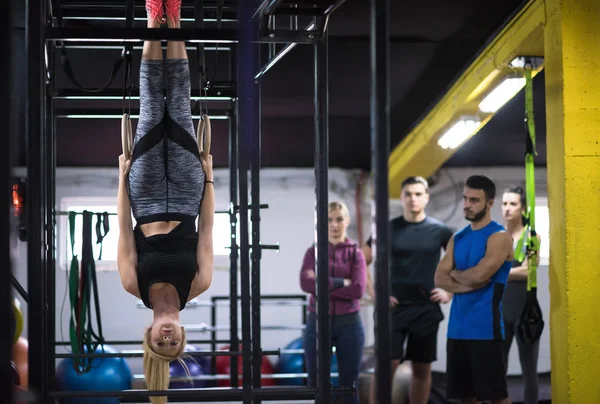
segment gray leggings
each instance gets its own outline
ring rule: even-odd
[[[131,166],[128,178],[128,188],[133,214],[138,224],[160,221],[175,220],[184,220],[188,217],[198,216],[204,188],[205,176],[201,166],[191,113],[190,98],[190,81],[189,64],[187,59],[149,60],[142,59],[140,70],[140,114],[136,130]],[[162,91],[164,76],[166,76],[167,88],[166,102]]]
[[[537,369],[539,350],[539,340],[533,344],[529,344],[522,339],[518,331],[519,319],[524,307],[526,300],[526,293],[527,285],[526,281],[512,281],[507,283],[505,293],[503,299],[503,311],[505,334],[505,347],[506,367],[508,370],[508,356],[513,340],[516,339],[522,371],[522,375],[524,382],[524,404],[535,404],[538,402],[539,390],[539,382]]]

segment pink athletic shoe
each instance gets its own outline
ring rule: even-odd
[[[174,26],[176,22],[180,20],[181,10],[181,0],[165,0],[165,11],[167,16],[171,21]]]
[[[145,7],[147,11],[148,15],[148,19],[157,20],[163,23],[166,21],[164,17],[164,0],[146,0]]]

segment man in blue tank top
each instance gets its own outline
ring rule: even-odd
[[[455,234],[449,242],[446,254],[440,262],[436,271],[435,280],[436,286],[454,293],[449,320],[447,336],[447,398],[460,400],[464,403],[476,403],[480,401],[490,401],[494,404],[503,404],[512,402],[508,396],[503,345],[504,333],[502,314],[502,299],[513,257],[513,237],[499,224],[491,219],[490,211],[493,205],[496,191],[494,183],[485,176],[476,175],[468,178],[463,191],[464,215],[471,224]]]

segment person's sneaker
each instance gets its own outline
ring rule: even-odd
[[[170,19],[172,24],[175,25],[177,21],[178,22],[179,22],[181,13],[181,0],[165,0],[165,11],[168,19],[169,18]]]
[[[164,4],[164,0],[146,0],[145,7],[148,15],[148,19],[155,21],[160,21],[162,24],[166,21],[164,17],[164,11],[165,13]]]

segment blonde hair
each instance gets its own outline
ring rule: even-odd
[[[170,379],[170,370],[169,366],[171,361],[178,360],[185,370],[186,374],[190,377],[189,370],[185,362],[181,359],[186,345],[186,336],[184,328],[182,326],[182,341],[179,348],[173,356],[162,355],[154,351],[152,347],[151,336],[152,327],[148,327],[145,333],[143,344],[143,365],[147,389],[151,391],[164,390],[168,390]],[[150,400],[152,404],[163,404],[167,403],[167,397],[163,396],[151,396]]]
[[[329,213],[335,210],[340,210],[342,214],[342,215],[348,222],[350,219],[350,215],[349,210],[347,206],[344,202],[338,201],[333,201],[328,204],[328,211]]]

